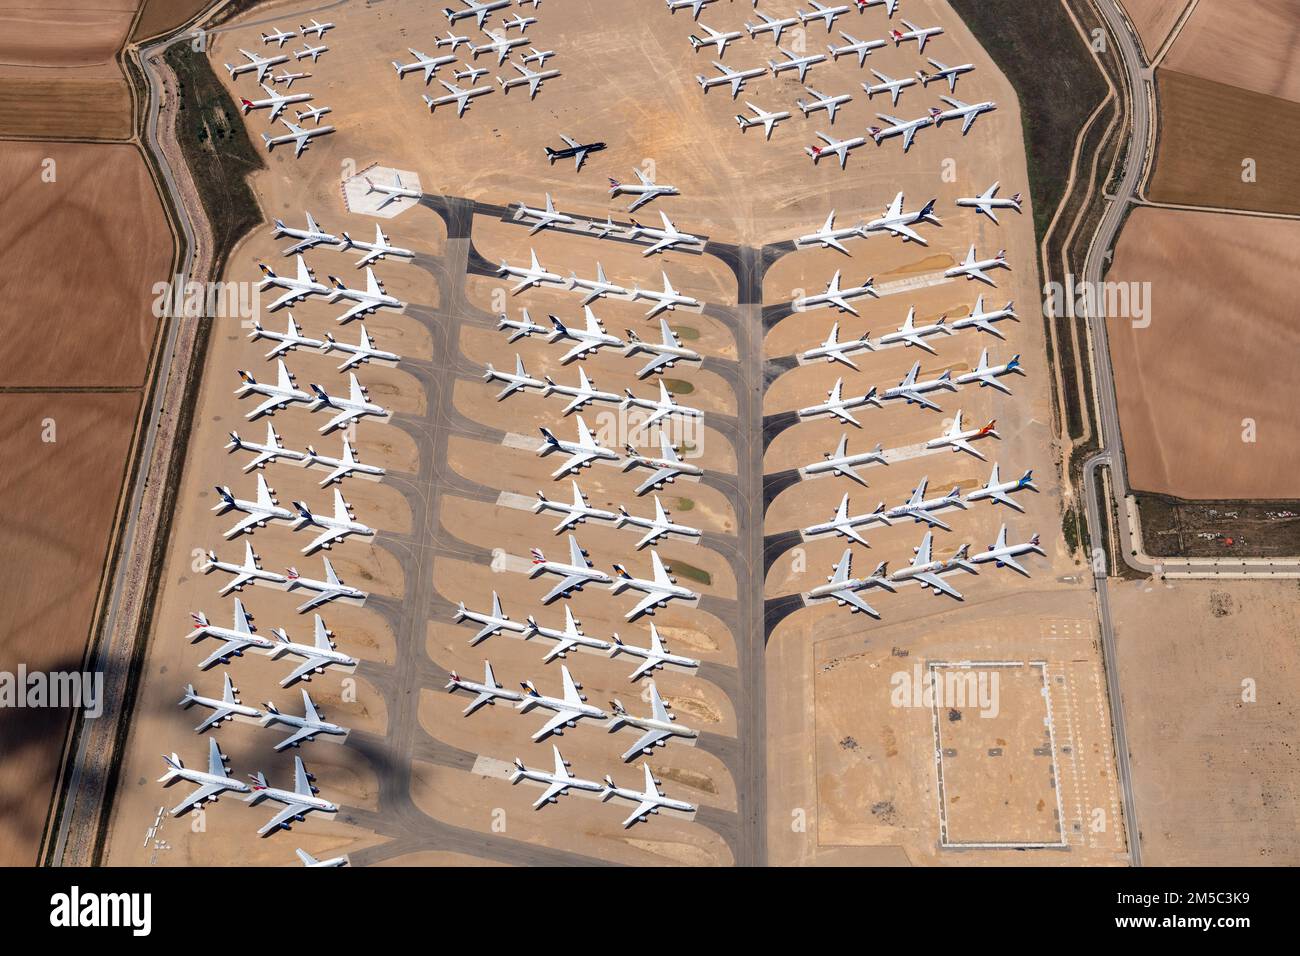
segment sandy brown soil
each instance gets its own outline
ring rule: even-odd
[[[1179,34],[1163,64],[1167,68],[1259,93],[1300,102],[1300,54],[1294,44],[1295,33],[1300,27],[1300,7],[1286,0],[1199,0],[1195,10]],[[1163,7],[1177,9],[1181,4],[1173,2],[1158,4]],[[1215,114],[1215,124],[1225,118],[1222,114]]]
[[[1186,3],[1179,0],[1124,0],[1123,6],[1137,30],[1148,58],[1153,57],[1162,45],[1185,8]]]

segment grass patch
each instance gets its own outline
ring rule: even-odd
[[[670,565],[672,574],[680,578],[685,578],[689,580],[706,586],[711,585],[712,579],[710,574],[704,570],[682,561],[672,561]]]
[[[690,394],[695,391],[695,386],[690,382],[683,380],[666,378],[663,380],[666,387],[675,395],[685,395]]]

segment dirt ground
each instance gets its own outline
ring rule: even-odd
[[[188,21],[201,10],[210,5],[203,0],[140,0],[141,14],[132,33],[132,39],[137,42],[165,33],[179,25]],[[324,22],[329,17],[317,17]],[[287,24],[283,29],[291,28]]]
[[[1231,85],[1245,90],[1293,101],[1300,101],[1300,57],[1293,40],[1300,23],[1300,8],[1287,0],[1199,0],[1195,10],[1183,28],[1162,65],[1169,69]],[[1169,3],[1160,6],[1176,8],[1181,4]],[[1226,117],[1216,114],[1216,123]],[[1270,127],[1279,128],[1276,119]]]
[[[0,453],[8,464],[0,476],[0,552],[11,557],[0,590],[0,672],[81,671],[93,611],[139,402],[137,392],[98,394],[5,394],[0,397]],[[66,730],[68,710],[0,709],[0,747],[7,756],[0,766],[0,865],[34,864]]]
[[[1135,582],[1111,588],[1110,600],[1116,625],[1117,652],[1144,863],[1156,866],[1294,866],[1300,858],[1300,844],[1294,823],[1297,811],[1297,754],[1293,745],[1297,694],[1296,582]]]
[[[1174,0],[1124,0],[1123,6],[1137,30],[1148,58],[1153,57],[1160,48],[1185,7],[1185,3]]]
[[[1296,490],[1290,452],[1300,437],[1288,407],[1300,380],[1289,356],[1299,340],[1287,303],[1290,276],[1297,266],[1296,243],[1300,227],[1291,222],[1230,215],[1141,209],[1134,212],[1119,242],[1109,282],[1151,282],[1151,325],[1141,329],[1122,319],[1111,323],[1110,337],[1130,483],[1137,489],[1196,499],[1294,498]],[[1253,384],[1243,388],[1241,376]]]

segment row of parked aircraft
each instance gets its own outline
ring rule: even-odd
[[[291,71],[286,67],[277,74],[271,72],[272,68],[289,62],[291,54],[280,52],[265,57],[242,48],[238,51],[245,59],[244,63],[224,65],[233,79],[248,72],[252,74],[265,95],[261,98],[240,97],[241,110],[246,115],[256,109],[268,109],[268,121],[273,125],[278,121],[288,132],[275,135],[265,132],[261,135],[269,153],[279,146],[293,145],[295,158],[301,156],[315,138],[336,132],[334,125],[321,125],[321,118],[333,110],[327,106],[316,106],[294,111],[297,122],[291,122],[282,115],[288,106],[313,101],[313,94],[306,92],[291,92],[294,81],[311,77],[312,73]],[[264,45],[275,44],[278,52],[287,41],[301,34],[305,41],[310,34],[321,40],[326,31],[334,28],[334,23],[321,23],[313,18],[311,24],[300,26],[298,31],[283,31],[277,28],[261,35]],[[329,48],[324,43],[313,45],[305,42],[302,50],[292,51],[293,60],[300,61],[309,58],[314,65]],[[283,95],[273,88],[282,84],[286,91]]]

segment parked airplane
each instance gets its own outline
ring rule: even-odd
[[[653,517],[644,517],[630,514],[621,504],[618,509],[620,513],[615,527],[619,528],[630,526],[646,529],[646,533],[640,538],[634,547],[638,551],[647,545],[653,544],[661,537],[668,534],[676,534],[686,537],[699,538],[702,533],[700,529],[680,524],[671,520],[670,514],[662,505],[657,495],[654,495],[655,513]]]
[[[880,298],[874,287],[874,277],[868,277],[860,286],[844,289],[840,287],[840,271],[837,269],[824,292],[794,300],[792,306],[797,311],[805,311],[822,306],[831,306],[840,311],[858,315],[857,310],[849,304],[849,300],[865,296]]]
[[[358,381],[354,373],[349,372],[350,388],[348,397],[328,394],[323,387],[317,384],[310,385],[318,397],[309,410],[315,412],[328,407],[337,413],[328,422],[318,430],[322,434],[328,434],[336,429],[347,426],[366,416],[374,416],[384,419],[389,415],[389,410],[369,400],[368,392]]]
[[[460,81],[466,81],[472,84],[483,76],[487,75],[491,70],[467,64],[461,69],[453,71],[453,78]]]
[[[255,394],[266,396],[261,403],[244,416],[249,421],[255,420],[263,415],[271,415],[292,403],[301,403],[310,404],[313,400],[309,394],[296,386],[293,375],[287,369],[282,359],[277,359],[278,373],[277,384],[258,382],[250,372],[240,369],[238,373],[242,383],[234,392],[237,398],[242,398],[249,394]]]
[[[288,129],[288,133],[273,137],[263,132],[262,137],[270,153],[276,145],[295,144],[295,158],[301,155],[308,146],[311,139],[334,132],[335,128],[331,126],[317,126],[310,128],[304,128],[280,118],[280,123]]]
[[[347,728],[325,720],[323,714],[311,699],[307,690],[301,690],[304,707],[303,717],[280,712],[273,702],[266,702],[267,712],[261,719],[262,726],[267,727],[279,723],[295,729],[290,735],[274,745],[273,750],[278,753],[290,747],[299,748],[302,743],[312,741],[320,733],[337,736],[346,736],[349,732]]]
[[[325,106],[303,110],[295,110],[295,115],[300,123],[310,121],[319,124],[321,117],[333,111],[331,107]]]
[[[939,97],[952,108],[945,110],[931,108],[930,113],[934,120],[936,127],[941,127],[944,121],[955,119],[963,119],[962,136],[966,135],[976,119],[980,114],[996,110],[996,103],[992,101],[987,101],[975,104],[968,104],[956,99],[946,96]]]
[[[872,68],[871,72],[879,82],[875,84],[861,83],[862,88],[867,93],[869,101],[876,93],[889,93],[891,97],[891,105],[896,107],[903,89],[916,84],[917,80],[911,77],[896,80]]]
[[[508,30],[518,28],[522,33],[528,26],[538,23],[537,17],[525,17],[516,13],[513,17],[503,23],[503,29]]]
[[[318,61],[320,55],[329,51],[329,47],[325,45],[321,45],[313,46],[309,44],[305,44],[303,49],[294,51],[295,60],[300,60],[310,57],[314,65]],[[322,112],[328,112],[330,108],[325,108]]]
[[[571,398],[562,411],[562,416],[567,416],[576,410],[580,410],[592,401],[599,401],[614,405],[620,404],[622,398],[617,393],[597,390],[593,381],[589,380],[583,368],[579,365],[578,370],[579,381],[576,386],[558,384],[549,375],[545,377],[545,385],[542,391],[543,398],[555,394],[559,394]]]
[[[827,401],[797,410],[800,418],[808,418],[823,414],[830,414],[845,423],[861,429],[861,423],[851,414],[851,410],[871,405],[882,407],[874,386],[866,393],[857,397],[843,398],[842,393],[842,378],[837,378],[836,382],[829,391]]]
[[[960,569],[976,575],[979,571],[968,559],[969,546],[964,544],[948,560],[937,560],[932,557],[932,531],[926,531],[921,543],[914,551],[914,556],[909,566],[889,574],[889,581],[895,585],[915,580],[923,589],[931,588],[935,595],[946,594],[957,600],[963,600],[961,593],[943,579],[942,575]]]
[[[526,84],[530,90],[529,100],[534,99],[543,82],[561,75],[559,69],[533,71],[521,64],[511,62],[510,66],[519,73],[519,77],[504,79],[498,76],[496,81],[502,86],[503,94],[507,94],[510,88]]]
[[[400,174],[395,174],[397,182],[392,185],[374,182],[369,176],[365,177],[367,188],[367,194],[378,193],[385,196],[376,207],[375,212],[382,210],[389,204],[399,199],[406,198],[412,199],[418,202],[422,198],[423,194],[421,190],[403,186],[401,180]]]
[[[1007,526],[1002,524],[996,542],[985,551],[972,556],[971,562],[977,564],[993,562],[997,568],[1008,567],[1027,578],[1031,576],[1027,570],[1014,559],[1023,554],[1034,553],[1045,557],[1045,553],[1041,546],[1039,535],[1035,534],[1025,543],[1007,545]]]
[[[325,32],[336,27],[333,22],[322,23],[311,17],[311,26],[304,26],[300,25],[299,30],[304,37],[310,34],[314,34],[319,39],[323,39]]]
[[[629,588],[641,592],[644,596],[625,615],[625,621],[634,621],[642,615],[653,615],[656,608],[665,607],[671,599],[694,601],[699,598],[699,594],[679,584],[669,573],[671,569],[662,562],[655,549],[651,549],[652,579],[633,578],[622,564],[614,564],[616,578],[611,587],[611,592],[616,595]]]
[[[247,58],[249,62],[232,66],[229,62],[224,65],[233,79],[244,73],[255,71],[257,83],[263,83],[271,67],[288,62],[289,56],[282,53],[268,58],[264,58],[240,48],[239,52]]]
[[[954,487],[947,495],[929,499],[925,498],[929,478],[923,476],[907,502],[884,511],[881,516],[886,524],[909,517],[915,522],[923,522],[932,528],[936,526],[950,532],[950,526],[932,514],[952,506],[966,511],[967,505],[962,501],[959,487]]]
[[[843,476],[852,479],[867,488],[867,482],[855,471],[855,466],[876,463],[887,465],[888,461],[884,457],[882,443],[878,443],[873,451],[848,454],[847,449],[848,434],[843,434],[835,451],[823,453],[825,461],[811,463],[802,469],[806,474],[812,476],[827,473]]]
[[[557,159],[575,158],[575,172],[579,172],[589,154],[593,152],[601,151],[607,148],[605,143],[600,141],[582,144],[567,135],[561,133],[560,138],[567,146],[557,149],[548,146],[544,147],[549,162],[552,166]]]
[[[841,30],[840,36],[845,40],[845,44],[837,47],[833,44],[828,45],[828,50],[836,62],[841,55],[856,54],[860,70],[865,64],[866,57],[874,50],[886,46],[886,40],[859,40]]]
[[[1025,509],[1009,495],[1024,489],[1039,491],[1032,481],[1032,470],[1027,470],[1020,478],[1004,482],[1000,480],[999,465],[995,462],[988,481],[985,486],[969,493],[966,498],[968,502],[988,499],[994,504],[1004,504],[1022,513]]]
[[[548,316],[554,329],[547,341],[553,344],[561,339],[568,339],[576,343],[558,360],[562,366],[576,359],[582,359],[603,347],[622,348],[626,345],[622,340],[606,332],[600,319],[595,316],[589,306],[584,305],[585,327],[567,326],[554,315]]]
[[[771,33],[775,45],[779,46],[782,32],[785,28],[801,22],[797,15],[781,18],[772,17],[762,12],[755,10],[755,14],[762,22],[758,24],[745,23],[745,28],[752,39],[761,33]]]
[[[978,280],[996,288],[996,284],[984,271],[998,268],[1010,270],[1010,266],[1006,262],[1005,250],[1001,250],[992,259],[977,260],[975,243],[971,243],[967,256],[963,262],[945,271],[945,277],[952,278],[960,278],[964,277],[970,280]],[[959,321],[953,328],[960,328],[964,327]]]
[[[253,328],[248,337],[252,341],[268,339],[279,343],[265,355],[266,359],[276,358],[300,346],[307,346],[314,349],[321,349],[324,345],[323,341],[304,336],[291,313],[287,313],[288,317],[286,331],[282,333],[264,329],[257,318],[253,320]]]
[[[675,14],[676,10],[684,8],[690,8],[692,12],[692,19],[697,20],[704,5],[714,0],[666,0],[667,6],[670,14]]]
[[[652,373],[659,372],[672,367],[679,361],[702,361],[700,354],[693,350],[681,346],[680,339],[674,331],[670,328],[666,319],[660,317],[661,343],[656,343],[643,340],[631,329],[626,330],[627,348],[623,355],[630,356],[638,352],[645,352],[654,356],[649,363],[637,372],[637,378],[642,379]]]
[[[516,353],[516,369],[514,373],[496,370],[492,363],[488,363],[483,377],[485,382],[500,381],[506,383],[505,387],[497,394],[496,399],[500,401],[514,393],[529,388],[534,388],[540,391],[545,388],[545,382],[528,374],[521,357]]]
[[[609,281],[603,270],[601,263],[597,261],[596,279],[584,279],[577,276],[576,271],[572,273],[567,286],[569,290],[585,289],[587,293],[581,304],[586,306],[596,299],[611,294],[628,297],[632,297],[632,292],[623,286]]]
[[[328,296],[331,292],[330,287],[316,280],[313,271],[306,264],[301,254],[297,254],[297,271],[295,276],[280,276],[260,261],[258,265],[264,276],[259,282],[258,287],[259,291],[272,287],[284,289],[284,293],[264,308],[269,313],[313,295]]]
[[[840,5],[832,6],[818,2],[818,0],[809,0],[810,6],[814,9],[806,13],[801,10],[795,11],[802,24],[806,24],[810,20],[822,19],[829,35],[831,31],[834,21],[840,16],[850,11],[851,7],[847,5]]]
[[[666,310],[674,311],[679,304],[691,308],[702,308],[700,301],[692,297],[677,292],[672,286],[665,272],[661,272],[665,288],[661,291],[643,289],[638,286],[634,287],[631,296],[634,301],[638,299],[650,299],[656,303],[646,314],[644,318],[652,318]]]
[[[930,37],[940,35],[944,33],[943,27],[939,26],[924,28],[919,27],[903,18],[902,23],[908,30],[902,31],[895,29],[890,31],[890,36],[898,48],[904,41],[916,40],[918,44],[918,54],[923,54],[927,42]]]
[[[836,140],[824,133],[818,131],[814,134],[826,144],[822,146],[811,145],[805,147],[805,151],[813,160],[816,166],[825,155],[835,155],[838,159],[841,170],[845,169],[849,151],[865,144],[865,137],[853,137],[842,140]]]
[[[230,791],[238,793],[249,793],[250,786],[230,776],[226,768],[224,755],[220,752],[215,736],[209,738],[209,763],[207,772],[185,767],[180,757],[174,752],[169,756],[163,757],[167,770],[157,781],[167,787],[179,779],[199,785],[182,802],[169,811],[171,816],[177,817],[194,807],[207,802],[216,802],[221,794]]]
[[[795,69],[798,73],[799,83],[805,83],[807,71],[812,66],[826,61],[826,54],[819,53],[799,56],[779,46],[777,51],[787,58],[783,61],[768,60],[768,64],[774,77],[778,77],[783,72]]]
[[[868,7],[883,5],[886,7],[887,15],[891,20],[898,7],[899,0],[855,0],[859,8],[859,12],[864,12]]]
[[[572,483],[573,497],[572,503],[548,499],[540,489],[537,493],[538,499],[532,509],[535,515],[547,510],[558,512],[564,516],[558,525],[551,530],[557,534],[570,529],[590,518],[606,521],[614,521],[619,517],[612,512],[590,507],[587,503],[587,497],[581,490],[575,479]]]
[[[739,40],[743,35],[740,30],[723,32],[716,30],[702,23],[697,24],[707,35],[703,38],[694,34],[688,36],[694,50],[698,52],[702,47],[712,45],[716,47],[718,58],[724,57],[727,44],[733,40]]]
[[[310,101],[314,95],[310,93],[304,93],[284,95],[279,94],[261,82],[262,89],[267,93],[266,98],[255,100],[240,97],[242,111],[246,116],[253,109],[269,108],[268,120],[272,124],[278,119],[285,108],[290,104]]]
[[[512,49],[530,43],[526,36],[510,37],[501,31],[487,30],[485,32],[491,42],[476,45],[472,43],[469,48],[475,60],[481,53],[496,53],[499,68],[504,64]]]
[[[705,237],[680,232],[662,210],[661,212],[662,228],[645,227],[633,220],[633,228],[628,237],[632,239],[647,238],[655,240],[652,244],[642,251],[642,257],[675,248],[679,245],[697,246],[702,247],[705,243]]]
[[[458,35],[449,30],[446,37],[435,39],[435,44],[437,48],[449,45],[453,54],[460,44],[470,45],[470,37]]]
[[[566,794],[572,789],[593,792],[603,791],[603,784],[574,776],[569,770],[569,764],[561,755],[557,747],[553,746],[555,772],[550,772],[526,767],[520,758],[515,758],[515,769],[509,778],[512,785],[524,779],[545,784],[546,788],[542,794],[532,805],[534,811],[550,803],[557,803],[557,798]]]
[[[961,74],[974,71],[974,65],[969,63],[956,66],[948,66],[939,61],[932,58],[926,58],[936,72],[929,73],[924,70],[917,70],[917,76],[923,87],[928,87],[928,83],[932,81],[947,80],[950,89],[950,93],[954,93],[958,78]]]
[[[274,661],[287,654],[303,658],[303,662],[280,682],[280,687],[288,687],[299,680],[310,681],[313,674],[323,673],[328,666],[335,665],[346,668],[355,667],[358,660],[337,650],[333,641],[333,633],[325,625],[319,614],[314,614],[314,643],[309,645],[291,641],[283,628],[272,630],[278,641],[267,654]]]
[[[946,316],[941,316],[933,323],[919,327],[915,325],[915,309],[913,305],[909,310],[904,322],[897,330],[881,335],[878,343],[882,346],[900,342],[906,347],[916,346],[932,354],[937,354],[935,349],[925,340],[928,336],[943,333],[949,335],[953,334],[952,328],[945,324]]]
[[[815,244],[819,244],[826,248],[832,248],[846,255],[851,255],[839,240],[863,237],[861,226],[834,228],[834,221],[836,213],[834,209],[830,213],[825,223],[820,231],[804,235],[795,239],[795,247],[800,248]]]
[[[984,455],[972,446],[970,442],[986,437],[1001,438],[995,428],[996,420],[991,420],[982,427],[963,431],[962,425],[963,413],[958,410],[948,431],[939,437],[926,442],[926,449],[950,448],[954,452],[965,452],[981,460],[986,460]]]
[[[483,29],[485,22],[492,12],[504,8],[508,8],[511,4],[510,0],[484,0],[480,3],[475,0],[459,0],[465,8],[456,10],[445,7],[442,11],[452,25],[459,20],[471,17],[475,18],[476,24],[479,29]]]
[[[929,244],[912,226],[924,223],[942,226],[942,224],[933,212],[937,200],[932,199],[919,209],[910,213],[903,210],[904,194],[899,191],[881,217],[867,222],[863,227],[864,236],[879,232],[887,232],[902,238],[904,242],[911,240],[925,246]]]
[[[983,296],[980,295],[970,315],[956,321],[951,327],[955,330],[959,330],[972,327],[988,332],[999,338],[1006,338],[992,323],[1009,317],[1019,322],[1018,316],[1014,313],[1013,302],[1009,301],[1003,308],[992,312],[985,312],[983,306]]]
[[[623,762],[629,762],[639,756],[652,754],[656,746],[663,747],[673,736],[692,740],[699,736],[699,731],[678,723],[661,697],[653,681],[648,684],[651,712],[649,717],[638,717],[629,713],[617,698],[611,701],[613,715],[608,726],[609,733],[613,733],[626,726],[643,731],[642,735],[622,756]]]
[[[323,488],[337,482],[353,474],[363,474],[380,477],[386,474],[386,469],[379,466],[361,463],[358,459],[351,443],[345,434],[342,439],[343,453],[342,458],[335,458],[323,455],[317,452],[312,445],[308,445],[304,463],[306,467],[319,466],[330,468],[330,472],[318,485]]]
[[[871,547],[868,542],[857,529],[862,526],[877,522],[888,524],[884,516],[884,503],[880,504],[874,512],[866,512],[856,515],[848,514],[849,494],[845,493],[834,514],[829,521],[812,525],[802,530],[802,534],[806,539],[827,534],[837,534],[867,547]]]
[[[290,39],[295,38],[298,34],[293,31],[282,31],[274,27],[271,33],[261,32],[261,37],[264,44],[276,43],[278,48],[282,48],[285,42]]]
[[[468,716],[486,704],[494,706],[497,699],[518,703],[522,698],[522,694],[508,690],[496,681],[490,662],[485,660],[485,674],[484,681],[480,683],[461,678],[455,670],[449,672],[449,680],[445,688],[449,692],[463,689],[473,692],[476,696],[462,712],[462,716]]]
[[[437,81],[449,92],[445,95],[435,98],[430,97],[426,94],[421,97],[432,114],[437,106],[444,105],[454,102],[457,104],[457,118],[461,117],[468,107],[472,98],[492,92],[493,88],[488,86],[465,89],[441,80]]]
[[[810,362],[822,357],[829,363],[839,362],[856,371],[859,367],[847,356],[851,353],[860,350],[874,351],[876,347],[869,341],[869,333],[864,333],[859,339],[843,342],[838,341],[839,322],[835,322],[832,326],[828,338],[820,345],[805,351],[799,356],[804,360]]]
[[[542,663],[548,663],[556,657],[565,657],[568,651],[580,646],[606,651],[612,647],[608,642],[585,635],[579,626],[580,622],[574,616],[570,607],[565,604],[565,626],[562,630],[540,626],[532,615],[528,617],[528,626],[523,635],[525,641],[534,636],[541,636],[556,642],[553,648],[544,655]]]
[[[219,590],[219,595],[224,597],[232,591],[242,591],[247,584],[264,581],[274,584],[284,584],[288,579],[283,575],[263,569],[259,559],[252,547],[251,541],[246,541],[245,558],[243,564],[220,561],[214,551],[207,551],[207,561],[202,569],[204,574],[219,570],[233,575],[232,579]]]
[[[677,415],[687,419],[703,417],[703,412],[696,408],[679,404],[662,379],[658,381],[660,394],[658,400],[635,397],[629,389],[625,389],[625,396],[620,407],[625,410],[635,407],[649,410],[650,414],[636,427],[647,429],[673,415]]]
[[[591,463],[597,460],[618,461],[619,457],[617,453],[603,447],[590,431],[581,415],[576,415],[578,438],[576,442],[562,440],[556,437],[549,429],[540,428],[545,442],[536,450],[538,455],[544,457],[558,450],[570,456],[551,476],[557,480],[565,474],[576,473],[583,467],[589,467]]]
[[[612,635],[613,646],[609,654],[611,659],[622,653],[642,659],[629,677],[630,681],[635,682],[645,675],[668,664],[686,668],[697,668],[700,664],[699,660],[675,654],[669,653],[657,630],[653,621],[649,623],[650,633],[650,645],[646,648],[630,645],[622,641],[616,633]]]
[[[290,72],[286,70],[282,70],[279,74],[274,74],[271,78],[272,84],[279,84],[283,83],[287,89],[291,87],[293,82],[299,79],[310,78],[313,74],[305,72]]]
[[[227,628],[211,624],[204,612],[191,612],[191,618],[196,627],[186,636],[191,645],[205,638],[213,638],[223,643],[197,666],[203,672],[218,663],[228,664],[232,656],[242,657],[244,650],[251,648],[269,649],[273,647],[273,642],[255,633],[255,628],[240,599],[234,598],[233,626]]]
[[[556,224],[567,225],[572,225],[576,222],[572,216],[557,212],[550,194],[545,193],[545,206],[541,208],[530,207],[524,202],[519,203],[516,218],[530,219],[535,221],[528,234],[533,235],[542,229]]]
[[[580,591],[589,583],[609,584],[613,583],[610,575],[593,567],[586,551],[579,546],[574,536],[569,534],[570,551],[568,562],[547,559],[542,551],[536,548],[531,549],[533,567],[529,570],[529,578],[535,578],[544,573],[555,574],[562,579],[542,597],[540,604],[548,605],[558,598],[570,598],[573,592]]]
[[[682,460],[665,432],[661,431],[659,436],[660,440],[661,454],[658,458],[640,454],[629,444],[625,446],[629,457],[622,470],[627,471],[634,467],[644,467],[653,469],[652,474],[635,489],[635,495],[640,496],[650,489],[657,489],[666,483],[672,484],[678,476],[683,474],[698,477],[703,475],[703,471],[700,467]]]
[[[296,461],[302,461],[307,457],[305,453],[287,448],[269,420],[267,426],[267,437],[265,443],[261,444],[244,440],[234,431],[230,432],[230,440],[225,447],[227,451],[253,451],[257,454],[242,469],[246,474],[256,468],[263,468],[281,458]]]
[[[679,189],[673,185],[656,183],[653,179],[649,178],[638,167],[633,167],[633,171],[638,180],[638,184],[630,184],[624,183],[609,177],[610,188],[610,198],[623,194],[632,195],[636,197],[628,208],[628,212],[634,211],[641,206],[660,196],[668,196],[679,195]]]
[[[500,314],[497,328],[502,331],[508,328],[513,330],[507,340],[507,345],[522,337],[529,337],[534,333],[547,331],[544,327],[533,322],[527,309],[525,308],[521,310],[523,318],[519,320],[511,320],[504,314]]]
[[[868,133],[879,146],[885,139],[901,135],[903,139],[903,150],[905,154],[909,151],[917,131],[922,128],[932,125],[933,119],[929,114],[910,121],[902,120],[887,114],[878,113],[877,117],[891,125],[884,128],[872,126],[868,128]]]
[[[906,404],[918,404],[925,408],[937,411],[943,411],[938,404],[925,397],[926,393],[941,390],[956,392],[958,388],[951,378],[951,373],[947,370],[937,378],[923,381],[917,381],[921,363],[917,361],[898,386],[887,389],[881,396],[883,400],[903,399]]]
[[[295,501],[294,506],[300,516],[292,527],[296,531],[310,525],[322,529],[320,533],[300,552],[308,556],[321,548],[328,550],[336,543],[341,542],[350,535],[374,536],[375,530],[355,520],[353,509],[344,499],[341,490],[335,488],[334,493],[334,511],[332,516],[324,513],[313,513],[303,501]]]
[[[260,771],[253,775],[255,783],[249,796],[244,801],[253,806],[266,799],[283,804],[285,808],[278,812],[263,826],[257,831],[260,836],[265,837],[282,828],[288,830],[294,822],[303,822],[307,813],[314,811],[333,813],[338,811],[338,805],[318,796],[318,789],[311,784],[314,778],[306,769],[300,757],[295,754],[295,785],[292,791],[271,787]]]
[[[887,577],[887,562],[880,562],[869,577],[861,578],[852,578],[852,548],[846,548],[841,558],[835,565],[825,584],[814,587],[807,593],[810,599],[828,598],[834,600],[839,607],[849,607],[851,613],[861,612],[879,620],[880,614],[856,592],[876,587],[892,592],[896,590]]]
[[[408,48],[408,52],[415,57],[415,61],[407,64],[391,61],[400,79],[407,73],[418,71],[423,73],[424,82],[427,87],[440,67],[456,62],[457,56],[453,54],[432,57],[413,48]]]
[[[455,624],[466,620],[484,625],[469,641],[471,647],[492,636],[505,630],[522,635],[526,629],[526,624],[512,620],[503,611],[497,592],[493,590],[492,601],[492,608],[490,612],[480,612],[467,609],[463,601],[459,603],[453,619]]]
[[[542,695],[530,679],[521,683],[526,694],[516,707],[523,714],[537,706],[552,711],[553,715],[531,738],[535,743],[552,734],[561,737],[565,728],[576,726],[577,721],[584,717],[605,720],[610,716],[603,710],[587,703],[585,696],[580,694],[581,685],[574,680],[566,665],[561,665],[563,697],[557,698]]]
[[[688,802],[666,797],[659,789],[659,782],[654,776],[648,763],[643,764],[645,777],[645,787],[644,791],[618,787],[609,774],[605,776],[605,786],[602,800],[606,801],[615,796],[635,802],[637,806],[623,822],[624,830],[637,823],[647,820],[650,814],[659,814],[660,807],[686,813],[695,813],[696,807]]]
[[[757,67],[740,70],[733,70],[715,59],[712,64],[722,75],[710,77],[698,74],[696,78],[705,94],[714,86],[730,85],[733,100],[737,98],[746,80],[758,77],[766,74],[767,70],[762,67]]]
[[[755,115],[751,117],[736,113],[735,118],[743,133],[750,127],[762,125],[765,130],[765,140],[770,140],[773,129],[779,121],[790,118],[791,114],[787,111],[768,112],[748,101],[746,105]]]
[[[1020,375],[1025,374],[1021,365],[1019,353],[1006,363],[994,366],[988,365],[988,349],[983,349],[977,366],[971,372],[958,376],[955,381],[959,384],[969,384],[978,382],[981,387],[992,387],[1006,394],[1011,394],[1010,389],[997,380],[1001,376],[1013,373]]]
[[[245,515],[222,536],[229,540],[243,533],[251,533],[255,528],[264,527],[272,520],[292,521],[294,516],[289,510],[279,505],[264,476],[260,472],[257,476],[257,496],[255,500],[249,501],[235,498],[227,486],[216,486],[220,501],[211,509],[220,516],[233,509]]]
[[[241,704],[238,698],[238,692],[227,671],[224,675],[223,692],[221,698],[211,698],[197,694],[192,683],[186,685],[184,695],[178,705],[187,709],[195,704],[211,709],[212,713],[195,728],[195,732],[200,734],[237,714],[243,716],[255,718],[261,717],[261,712],[253,707]]]
[[[327,300],[331,305],[344,297],[356,303],[336,319],[341,325],[358,316],[372,313],[381,308],[400,310],[405,309],[405,303],[386,293],[382,282],[376,278],[371,267],[367,265],[365,269],[366,273],[366,285],[364,289],[348,287],[339,276],[328,276],[334,286]]]
[[[957,198],[956,203],[960,207],[974,207],[978,214],[983,214],[989,217],[996,225],[1000,222],[993,210],[997,208],[1010,208],[1021,214],[1021,194],[1017,193],[1009,198],[995,198],[1000,186],[1000,182],[996,182],[978,197]]]
[[[338,368],[338,372],[347,371],[374,360],[387,363],[397,363],[401,358],[394,352],[376,349],[365,328],[364,323],[360,323],[360,336],[358,344],[342,343],[335,339],[331,333],[326,332],[326,341],[321,350],[327,354],[333,351],[340,351],[351,354]]]
[[[349,859],[346,855],[337,857],[322,859],[317,859],[299,847],[295,852],[305,867],[312,868],[339,868],[348,865]]]
[[[346,598],[364,601],[368,595],[359,589],[345,584],[337,576],[327,556],[323,558],[326,576],[324,580],[305,578],[293,567],[287,569],[288,591],[303,588],[317,593],[295,610],[301,614],[338,598]]]
[[[813,99],[807,100],[798,97],[795,102],[806,119],[813,112],[824,109],[828,114],[828,122],[833,126],[838,108],[843,104],[851,101],[851,94],[829,95],[825,94],[809,86],[805,86],[805,90]]]
[[[516,295],[520,292],[532,287],[547,283],[558,285],[566,285],[565,280],[559,275],[545,269],[540,263],[534,249],[530,249],[531,262],[530,266],[513,266],[503,259],[498,271],[498,276],[516,278],[520,280],[511,290],[511,295]]]
[[[535,47],[529,46],[530,54],[526,56],[521,57],[521,62],[526,64],[536,62],[539,69],[544,68],[545,60],[556,54],[554,50],[539,51]]]

